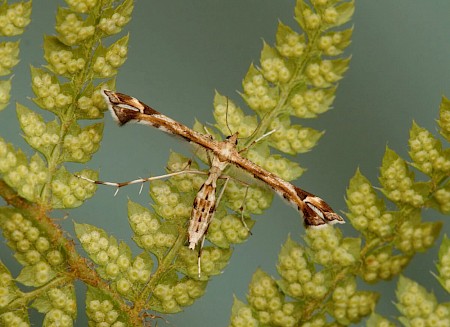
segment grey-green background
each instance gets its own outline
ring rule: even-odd
[[[353,42],[346,54],[352,54],[350,69],[340,84],[333,110],[316,120],[301,122],[327,132],[312,152],[298,156],[299,163],[309,169],[296,184],[325,198],[335,209],[345,211],[345,190],[357,167],[376,185],[381,160],[387,144],[406,159],[409,130],[412,120],[435,133],[441,95],[450,96],[450,1],[395,0],[356,1]],[[134,95],[173,118],[191,126],[196,118],[203,122],[212,122],[212,101],[215,89],[243,105],[236,91],[241,90],[241,82],[251,62],[257,63],[263,40],[273,44],[278,20],[293,26],[294,0],[164,1],[136,1],[133,19],[129,25],[130,36],[129,57],[118,76],[117,90]],[[303,232],[298,214],[276,197],[272,207],[264,215],[256,217],[257,223],[249,240],[236,248],[229,266],[210,282],[205,296],[181,313],[167,316],[172,326],[227,326],[234,294],[243,301],[253,272],[259,267],[276,277],[277,253],[289,234],[299,241]],[[171,149],[190,154],[184,144],[155,129],[135,125],[119,129],[110,117],[106,115],[104,138],[101,149],[89,164],[90,168],[99,169],[102,179],[118,181],[164,173],[165,163]],[[126,217],[127,198],[147,205],[149,199],[146,193],[138,195],[138,187],[129,187],[113,197],[114,190],[100,187],[96,196],[79,209],[61,212],[58,216],[69,215],[61,224],[73,235],[72,221],[91,223],[103,228],[116,237],[130,243],[131,234]],[[29,64],[36,66],[44,65],[42,45],[43,34],[53,34],[57,1],[34,0],[31,24],[21,40],[21,62],[15,70],[12,103],[16,101],[35,108],[29,98],[33,96],[30,85]],[[429,271],[436,271],[437,246],[430,251],[416,256],[404,274],[419,281],[429,289],[434,290],[440,301],[448,301],[448,294],[444,293]],[[0,113],[0,135],[31,153],[21,137],[13,105]],[[374,286],[362,285],[365,289],[375,289],[383,294],[376,310],[390,317],[399,315],[391,302],[395,300],[395,281]],[[0,244],[1,259],[9,263],[16,275],[19,270],[6,244]],[[83,285],[77,284],[81,292],[78,300],[81,315],[76,325],[85,326]],[[450,232],[449,218],[430,211],[425,213],[427,220],[445,219],[444,232]],[[357,235],[347,224],[342,229],[346,235]],[[33,315],[35,324],[40,326],[40,319]]]

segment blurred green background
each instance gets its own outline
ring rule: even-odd
[[[375,186],[386,144],[407,159],[409,129],[413,121],[435,133],[437,129],[438,107],[442,95],[450,96],[450,1],[396,0],[356,1],[353,42],[347,52],[352,58],[349,70],[340,84],[333,110],[316,120],[300,122],[327,132],[312,152],[297,157],[300,164],[309,170],[295,184],[324,198],[338,211],[346,211],[344,197],[348,181],[359,167]],[[257,64],[263,40],[273,45],[278,19],[296,29],[293,13],[295,0],[164,1],[138,0],[129,26],[130,40],[128,60],[118,74],[117,90],[133,95],[176,120],[192,126],[195,118],[203,122],[212,122],[212,101],[215,89],[245,107],[236,91],[242,90],[241,82],[251,62]],[[248,242],[236,248],[230,264],[221,276],[214,277],[208,286],[206,295],[182,313],[166,317],[172,326],[227,326],[234,294],[243,301],[253,272],[259,267],[276,277],[277,252],[289,233],[295,240],[300,240],[303,233],[300,216],[277,197],[272,207],[264,215],[256,217],[257,223]],[[101,149],[89,164],[89,168],[98,169],[102,179],[119,181],[163,173],[166,161],[171,149],[182,152],[189,156],[189,148],[181,141],[176,140],[155,129],[135,125],[119,129],[108,114],[105,119],[105,133]],[[79,209],[58,213],[58,217],[69,215],[61,224],[74,237],[72,221],[94,224],[132,245],[130,229],[126,217],[127,198],[146,205],[150,201],[146,193],[138,194],[139,187],[125,188],[114,198],[114,189],[99,188],[96,196]],[[40,66],[44,64],[42,44],[43,34],[54,34],[55,12],[62,1],[46,1],[34,0],[32,21],[21,41],[21,62],[15,70],[12,99],[33,108],[29,64]],[[430,251],[416,256],[404,273],[435,292],[441,302],[449,298],[429,271],[436,271],[437,246]],[[21,136],[13,105],[0,113],[0,135],[31,153]],[[383,293],[376,310],[387,316],[398,316],[394,307],[396,279],[388,283],[380,283],[375,286],[361,285],[366,289],[375,289]],[[19,268],[3,241],[0,246],[1,257],[17,275]],[[80,320],[76,324],[84,327],[84,286],[78,283]],[[445,220],[444,231],[450,234],[449,218],[430,211],[425,213],[425,220]],[[357,235],[348,224],[342,228],[347,236]],[[40,325],[41,318],[36,318],[35,325]],[[73,165],[73,170],[81,169],[79,165]],[[45,113],[47,119],[53,118]]]

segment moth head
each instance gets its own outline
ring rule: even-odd
[[[231,135],[226,137],[226,140],[230,143],[236,146],[238,143],[238,134],[240,133],[236,132],[235,133]]]

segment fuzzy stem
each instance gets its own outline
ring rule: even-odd
[[[0,197],[4,198],[7,203],[14,207],[25,211],[27,217],[32,218],[39,228],[46,233],[54,246],[61,249],[66,256],[67,268],[63,271],[57,271],[62,277],[56,278],[59,280],[61,278],[68,282],[78,279],[89,285],[99,289],[111,298],[123,312],[129,312],[130,308],[122,299],[118,293],[111,289],[109,284],[102,279],[92,267],[92,263],[87,259],[79,255],[76,250],[74,241],[65,237],[62,230],[47,214],[46,208],[33,203],[21,197],[9,186],[0,178]]]

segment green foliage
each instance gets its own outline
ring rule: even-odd
[[[98,149],[102,136],[103,124],[99,123],[80,125],[79,119],[101,119],[106,108],[100,93],[101,88],[114,88],[116,71],[126,60],[128,36],[121,37],[106,48],[102,44],[106,37],[119,33],[131,17],[133,2],[126,0],[119,4],[115,0],[68,2],[71,8],[59,8],[56,18],[57,36],[45,36],[44,41],[44,57],[47,62],[45,68],[31,67],[31,78],[35,104],[55,116],[53,120],[47,122],[40,113],[22,104],[17,104],[17,115],[24,139],[36,152],[29,158],[20,150],[0,138],[0,172],[2,176],[2,195],[6,199],[9,193],[15,194],[7,201],[17,208],[6,207],[0,208],[0,223],[3,233],[17,260],[23,267],[15,282],[35,288],[28,293],[19,292],[11,278],[3,278],[8,297],[2,298],[1,313],[2,325],[18,325],[20,319],[28,325],[27,307],[30,306],[45,314],[44,326],[60,325],[71,326],[76,316],[76,305],[73,283],[76,279],[84,279],[88,284],[98,286],[103,302],[108,297],[113,299],[120,312],[117,317],[123,317],[124,306],[101,279],[115,271],[110,267],[99,266],[96,272],[90,272],[86,260],[79,256],[72,244],[47,215],[52,209],[77,207],[94,194],[96,186],[78,178],[64,165],[68,162],[86,163]],[[0,27],[2,35],[9,36],[21,34],[30,20],[31,2],[10,4],[5,1],[0,8]],[[117,250],[118,259],[130,259],[130,266],[125,272],[134,277],[138,272],[141,280],[150,274],[149,255],[143,254],[131,260],[131,252],[125,244],[121,244]],[[0,53],[2,60],[0,71],[1,75],[11,74],[11,70],[18,61],[19,41],[0,43]],[[5,107],[9,99],[10,80],[0,82],[0,94],[1,110]],[[103,251],[97,254],[100,260],[106,256],[114,257],[114,240],[112,239],[107,252]],[[88,169],[83,169],[78,173],[96,179],[97,173]],[[114,315],[111,311],[103,308],[110,321]],[[10,275],[5,267],[1,274]]]
[[[128,34],[109,42],[108,37],[118,34],[130,20],[133,8],[133,0],[66,0],[68,8],[59,8],[56,15],[56,36],[45,36],[43,48],[46,67],[30,67],[34,104],[55,117],[48,122],[41,113],[22,104],[17,104],[16,111],[24,139],[35,152],[29,157],[0,137],[0,194],[9,205],[0,208],[0,228],[16,259],[23,267],[15,279],[0,261],[0,323],[6,326],[29,326],[28,309],[33,308],[44,314],[44,326],[72,326],[77,315],[74,281],[79,280],[87,285],[86,312],[90,326],[140,326],[148,318],[157,318],[146,312],[176,313],[191,305],[205,293],[210,277],[220,274],[231,258],[233,245],[245,242],[254,223],[250,215],[263,213],[271,204],[272,194],[265,186],[251,182],[233,167],[226,169],[226,175],[236,178],[229,181],[207,232],[209,244],[202,249],[199,275],[197,252],[189,249],[186,243],[186,223],[190,218],[193,200],[206,177],[198,161],[209,163],[208,153],[202,148],[196,149],[197,162],[172,152],[167,165],[168,173],[180,172],[189,167],[191,172],[151,182],[149,194],[153,200],[153,209],[128,201],[128,218],[135,244],[142,250],[135,256],[126,241],[119,241],[104,229],[88,224],[75,224],[76,235],[87,257],[82,257],[75,248],[73,242],[50,217],[51,210],[76,208],[95,194],[95,185],[74,175],[97,179],[98,173],[85,167],[75,173],[67,163],[85,164],[100,147],[104,124],[88,121],[102,118],[106,107],[100,92],[102,88],[114,89],[116,73],[127,57]],[[360,323],[366,317],[368,326],[394,326],[392,322],[374,312],[379,294],[365,289],[358,279],[374,284],[399,276],[416,253],[428,250],[438,238],[443,223],[422,221],[422,209],[433,208],[447,215],[450,211],[449,150],[430,132],[413,122],[409,142],[411,164],[387,147],[381,166],[379,192],[396,207],[388,209],[384,199],[358,169],[347,188],[348,219],[359,237],[345,237],[341,230],[331,226],[306,230],[303,245],[288,238],[280,252],[277,266],[278,280],[260,269],[255,272],[248,288],[247,304],[235,298],[229,326],[343,326]],[[331,108],[338,83],[347,69],[350,58],[341,57],[351,40],[352,28],[345,28],[354,11],[354,1],[326,0],[298,1],[295,7],[296,30],[279,22],[275,47],[264,42],[259,66],[251,64],[242,82],[242,97],[252,112],[248,115],[229,98],[216,92],[214,100],[215,124],[212,128],[197,122],[193,128],[218,140],[237,131],[242,139],[238,147],[248,159],[288,181],[299,177],[305,169],[285,156],[307,152],[316,145],[323,132],[290,122],[318,117]],[[399,322],[406,326],[448,326],[450,319],[450,303],[439,304],[434,296],[414,281],[400,275],[397,290],[397,307],[401,315]],[[5,36],[20,35],[30,20],[31,2],[10,4],[5,1],[0,8],[0,33]],[[18,61],[19,41],[0,43],[0,76],[10,75]],[[446,237],[441,245],[436,277],[446,291],[450,293],[450,240]],[[441,135],[450,141],[450,101],[443,98],[438,123]],[[0,82],[0,111],[9,103],[10,79]],[[427,177],[417,182],[414,169]],[[273,130],[272,134],[260,140],[261,136]],[[30,287],[25,292],[18,284]]]
[[[356,283],[357,276],[368,283],[378,283],[400,275],[397,293],[397,307],[402,315],[398,320],[405,326],[447,326],[450,321],[450,302],[439,304],[435,297],[418,284],[400,274],[416,253],[423,252],[435,244],[442,226],[442,222],[422,222],[422,209],[435,208],[447,214],[444,204],[448,205],[441,194],[446,191],[448,180],[446,171],[448,149],[444,149],[439,141],[434,138],[430,132],[413,123],[410,134],[410,154],[412,161],[410,165],[391,149],[386,149],[380,173],[381,191],[399,210],[387,210],[385,202],[368,180],[358,169],[349,184],[347,192],[348,217],[352,225],[360,234],[358,238],[343,237],[339,229],[329,226],[319,229],[306,229],[305,245],[298,244],[289,238],[279,253],[278,272],[281,278],[274,279],[258,269],[250,283],[247,297],[248,305],[236,299],[232,309],[230,326],[255,326],[259,324],[271,326],[344,326],[360,323],[361,319],[370,315],[366,326],[396,326],[391,321],[373,312],[379,296],[376,292],[359,290]],[[450,242],[446,236],[440,246],[437,278],[448,293],[450,283]],[[411,166],[426,174],[429,180],[417,182]],[[441,105],[441,117],[445,116],[447,99],[443,98]],[[439,120],[438,125],[443,126],[443,122]],[[421,153],[427,151],[426,156]]]
[[[0,6],[0,35],[3,37],[12,37],[22,34],[27,26],[30,22],[31,8],[32,2],[19,2],[12,4],[8,4],[5,0]],[[11,75],[14,67],[19,61],[19,41],[4,41],[0,43],[0,58],[2,58],[0,65],[0,76]],[[1,111],[8,106],[10,98],[11,82],[12,75],[7,79],[0,79],[0,111]]]

